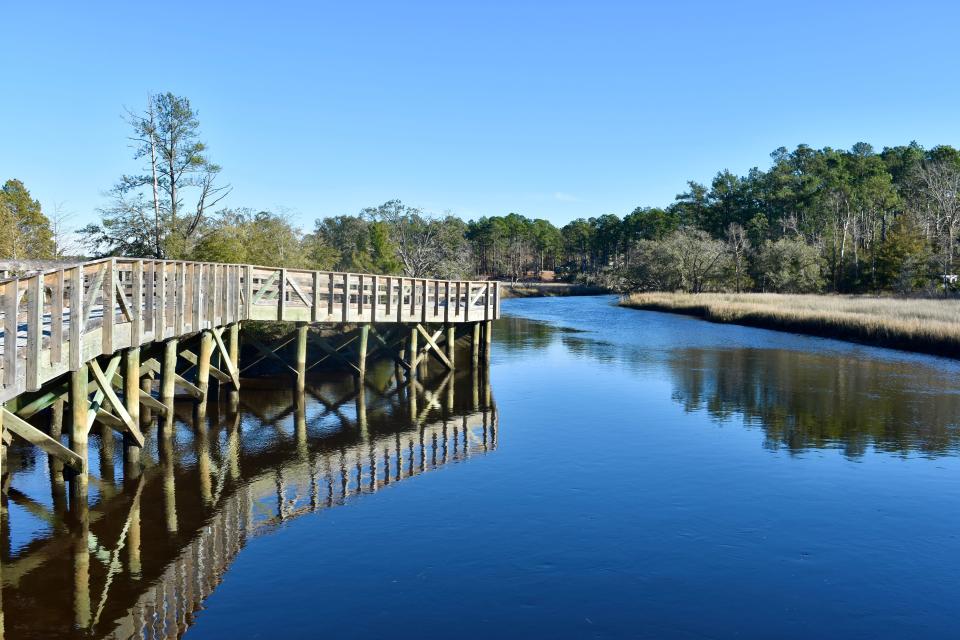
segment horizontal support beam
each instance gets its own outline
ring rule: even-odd
[[[5,408],[3,408],[3,427],[22,439],[38,447],[76,471],[80,473],[84,472],[84,461],[81,456],[65,447],[61,443],[25,421]]]

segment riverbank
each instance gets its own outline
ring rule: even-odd
[[[693,315],[713,322],[738,324],[839,339],[866,344],[950,357],[960,359],[960,301],[952,300],[884,298],[861,296],[759,294],[719,294],[637,293],[623,297],[619,304],[625,307]]]
[[[501,294],[503,298],[549,297],[560,296],[576,296],[599,295],[610,293],[607,289],[598,286],[566,283],[542,282],[523,282],[517,283],[501,282]]]

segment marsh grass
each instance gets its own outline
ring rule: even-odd
[[[841,339],[867,344],[960,358],[960,300],[906,299],[860,296],[820,295],[637,293],[624,296],[620,302],[621,306],[694,315],[714,322],[739,324]]]

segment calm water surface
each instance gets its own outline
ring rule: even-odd
[[[185,403],[173,442],[151,441],[142,477],[124,478],[116,444],[108,441],[92,487],[89,532],[53,499],[44,456],[14,449],[3,555],[3,604],[7,637],[86,636],[75,625],[92,627],[91,636],[215,638],[337,637],[752,638],[883,638],[960,636],[955,603],[960,581],[960,366],[952,361],[742,327],[716,325],[685,317],[615,308],[611,297],[507,300],[496,328],[490,376],[464,371],[451,378],[436,369],[417,387],[397,383],[391,364],[378,366],[362,391],[347,376],[314,379],[303,401],[287,389],[244,387],[238,412],[224,403],[199,421]]]

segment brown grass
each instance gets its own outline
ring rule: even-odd
[[[626,307],[689,314],[719,323],[732,323],[848,340],[867,344],[960,358],[960,300],[904,299],[860,296],[815,295],[638,293],[622,297],[620,304]]]

